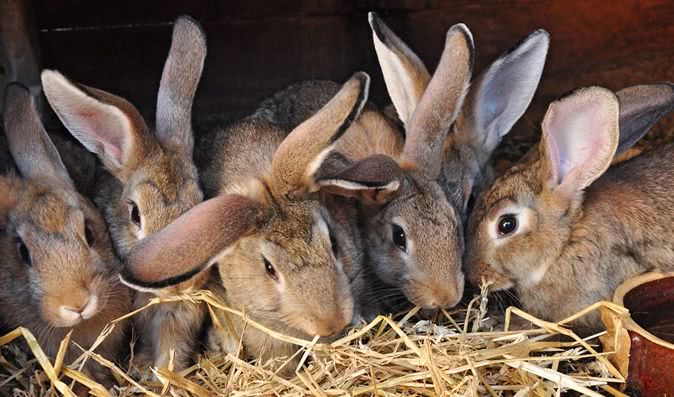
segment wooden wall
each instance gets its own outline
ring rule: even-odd
[[[674,80],[674,1],[532,0],[503,1],[375,0],[291,0],[283,1],[265,0],[231,1],[201,0],[127,0],[107,1],[33,0],[44,66],[61,70],[73,79],[126,96],[146,114],[153,115],[155,97],[164,59],[170,43],[171,21],[179,14],[189,14],[202,22],[208,35],[209,52],[195,110],[197,114],[230,113],[237,116],[250,111],[261,99],[291,82],[309,78],[346,79],[354,70],[365,70],[373,76],[372,97],[381,105],[388,100],[376,60],[366,14],[374,9],[420,56],[432,71],[440,54],[446,30],[455,23],[464,21],[473,32],[477,53],[475,74],[533,29],[545,27],[551,34],[551,49],[541,85],[532,106],[520,126],[536,127],[550,101],[575,87],[594,84],[616,89],[643,82]],[[674,117],[669,117],[665,124],[674,126]]]

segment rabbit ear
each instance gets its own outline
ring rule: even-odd
[[[368,18],[373,34],[374,45],[388,92],[397,112],[398,116],[405,126],[407,126],[431,78],[427,69],[419,58],[401,39],[397,37],[379,17],[375,12],[369,12]]]
[[[588,186],[606,171],[612,161],[618,143],[619,131],[619,102],[614,93],[602,87],[592,87],[579,90],[569,96],[552,103],[549,107],[542,124],[543,134],[541,145],[544,166],[547,170],[541,175],[548,186],[570,198]]]
[[[512,49],[494,62],[472,83],[461,113],[464,121],[456,131],[456,141],[473,147],[483,165],[500,142],[527,109],[534,95],[542,74],[549,45],[549,34],[544,30],[538,30],[531,33]]]
[[[368,204],[383,204],[387,202],[397,193],[401,186],[403,178],[403,172],[395,160],[385,155],[373,155],[357,162],[336,173],[330,173],[316,177],[317,183],[323,191],[340,196],[356,198]]]
[[[193,18],[186,16],[181,16],[174,23],[171,48],[165,63],[158,94],[156,117],[156,132],[159,140],[164,148],[180,151],[186,151],[191,157],[193,145],[192,116],[192,105],[197,87],[202,73],[206,52],[206,37],[202,28]]]
[[[34,101],[27,87],[17,83],[13,83],[6,87],[4,109],[4,126],[10,151],[22,176],[27,179],[39,180],[62,187],[74,190],[74,186],[57,150],[46,132],[35,107]]]
[[[369,76],[363,72],[358,72],[345,83],[337,94],[320,110],[293,130],[280,145],[273,158],[272,165],[272,191],[276,197],[295,197],[316,189],[315,174],[333,147],[336,140],[349,128],[351,124],[359,115],[367,100],[369,87]]]
[[[674,84],[670,83],[657,83],[653,84],[638,85],[619,90],[616,94],[620,102],[620,140],[616,154],[622,153],[631,147],[642,138],[649,129],[663,117],[674,109]]]
[[[42,73],[42,82],[46,97],[54,110],[67,129],[90,151],[97,154],[108,170],[118,177],[124,179],[132,168],[141,161],[146,149],[148,132],[146,124],[135,107],[124,99],[101,90],[76,85],[58,72],[45,69]]]
[[[122,280],[131,287],[140,290],[156,290],[181,283],[210,268],[215,257],[241,237],[251,231],[255,223],[258,204],[242,196],[234,195],[222,195],[200,203],[179,217],[166,227],[140,241],[127,260]]]
[[[462,24],[457,24],[450,28],[447,34],[444,50],[437,68],[413,115],[408,128],[404,151],[404,157],[416,165],[418,170],[426,174],[429,179],[435,179],[440,174],[442,147],[447,133],[461,106],[469,84],[473,64],[474,50],[472,35],[466,26]]]

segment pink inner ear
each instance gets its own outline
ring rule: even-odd
[[[101,145],[104,153],[115,161],[120,166],[123,160],[122,155],[122,150],[125,144],[125,138],[130,139],[131,137],[130,131],[125,131],[124,120],[118,116],[125,117],[120,110],[119,115],[111,114],[104,111],[98,111],[94,109],[89,110],[83,109],[78,112],[76,116],[81,122],[81,129],[93,139]]]
[[[543,128],[545,136],[546,153],[550,166],[552,182],[558,185],[570,183],[574,189],[583,189],[604,172],[615,151],[618,137],[618,111],[617,100],[613,94],[607,95],[603,89],[587,89],[552,104],[543,122]]]
[[[156,282],[186,274],[203,265],[210,259],[235,241],[251,227],[254,221],[257,204],[242,196],[230,195],[222,195],[206,201],[194,207],[163,229],[141,241],[133,251],[127,263],[129,271],[137,281]]]

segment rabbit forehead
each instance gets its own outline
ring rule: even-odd
[[[291,203],[281,210],[277,210],[264,224],[258,227],[258,233],[242,239],[247,242],[241,245],[241,249],[251,249],[258,251],[260,255],[265,257],[281,270],[292,272],[298,271],[308,267],[332,267],[333,263],[329,242],[329,229],[330,220],[326,219],[327,214],[318,204],[312,205],[300,205],[296,203]]]
[[[382,216],[387,219],[391,219],[394,217],[400,217],[411,226],[418,225],[419,233],[423,235],[425,227],[445,227],[458,224],[459,220],[459,214],[448,201],[444,193],[438,184],[432,181],[426,181],[408,174],[401,193],[392,200],[384,209]]]
[[[480,196],[479,205],[475,207],[474,215],[485,215],[481,210],[488,210],[496,205],[503,200],[507,199],[516,202],[529,199],[536,195],[541,193],[543,187],[540,181],[541,163],[538,157],[535,161],[531,162],[517,164],[507,171],[494,182],[490,189],[484,192]]]
[[[166,159],[149,164],[136,172],[124,188],[123,197],[126,201],[132,201],[138,205],[143,219],[145,233],[152,233],[163,228],[182,214],[202,201],[203,195],[198,184],[194,167],[191,163],[179,163],[173,162],[169,159]]]
[[[26,189],[23,191],[11,216],[12,220],[17,224],[22,223],[28,223],[40,230],[47,233],[64,233],[78,219],[84,221],[84,216],[80,200],[77,194],[63,189],[56,189],[46,188],[40,185],[34,184],[28,184]]]
[[[189,209],[203,198],[198,183],[198,176],[196,168],[191,161],[178,154],[163,150],[157,152],[132,173],[126,186],[127,193],[144,188],[161,195],[162,201],[169,205],[175,203],[185,202]]]

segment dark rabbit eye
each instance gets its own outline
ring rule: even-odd
[[[335,257],[336,259],[339,251],[339,248],[338,243],[332,229],[330,227],[329,232],[329,236],[331,244],[332,252]]]
[[[510,234],[516,231],[518,226],[517,217],[513,214],[505,214],[499,218],[497,226],[498,230],[498,234],[502,236]]]
[[[32,263],[29,251],[27,247],[23,241],[20,237],[17,237],[16,240],[17,251],[18,251],[21,261],[28,266],[32,266]]]
[[[85,222],[85,238],[87,243],[89,247],[92,247],[94,243],[94,236],[93,231],[92,231],[88,222]]]
[[[140,212],[138,207],[136,203],[132,201],[128,202],[129,206],[130,218],[133,223],[139,228],[141,227],[141,221]]]
[[[278,281],[278,276],[275,269],[271,263],[265,258],[263,257],[264,264],[265,268],[265,270],[267,273],[273,280]]]
[[[404,252],[407,252],[407,248],[406,235],[404,230],[400,226],[396,224],[392,224],[392,240],[394,244]]]

